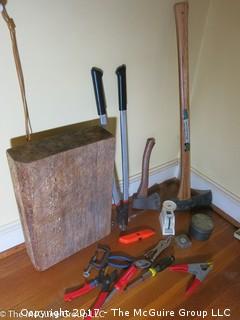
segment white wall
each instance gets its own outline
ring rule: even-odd
[[[240,160],[240,146],[239,142],[240,136],[240,43],[239,39],[240,25],[240,0],[211,0],[199,58],[192,96],[192,159],[193,167],[220,186],[227,193],[240,203],[240,172],[239,168]],[[238,219],[240,222],[240,207],[238,210]]]
[[[151,166],[153,168],[177,158],[178,150],[178,82],[175,26],[173,10],[173,0],[63,0],[40,1],[34,0],[8,0],[7,10],[16,22],[19,47],[24,72],[32,125],[35,132],[59,126],[96,118],[96,108],[90,74],[91,66],[98,66],[104,70],[104,82],[109,116],[118,116],[117,105],[117,89],[115,71],[116,67],[124,62],[127,66],[129,145],[130,157],[130,176],[140,172],[142,154],[147,137],[154,136],[157,142],[152,155]],[[24,134],[23,115],[7,27],[1,17],[0,22],[0,45],[1,49],[0,62],[0,104],[1,108],[0,129],[1,134],[0,147],[0,227],[19,219],[5,154],[5,150],[10,146],[10,138]],[[202,33],[208,8],[209,0],[191,0],[190,5],[190,53],[191,79],[193,79],[201,43]],[[119,132],[117,132],[117,150],[116,161],[119,174],[121,169],[120,155]]]

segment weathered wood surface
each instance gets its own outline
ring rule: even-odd
[[[113,136],[105,130],[99,127],[83,127],[79,124],[57,135],[37,141],[30,142],[24,145],[7,150],[7,155],[24,233],[27,250],[34,266],[39,270],[44,270],[98,240],[109,234],[111,229],[111,194],[115,145]]]

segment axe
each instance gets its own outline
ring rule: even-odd
[[[155,139],[153,138],[148,138],[146,144],[143,156],[142,165],[142,171],[141,180],[137,193],[133,195],[132,200],[132,208],[136,209],[149,210],[156,210],[160,211],[160,197],[158,193],[155,193],[148,195],[149,172],[149,166],[150,156],[153,148],[155,144]]]
[[[178,58],[179,80],[180,111],[180,143],[181,147],[180,154],[180,184],[177,199],[173,199],[177,206],[177,210],[182,210],[180,211],[189,210],[198,207],[206,207],[210,205],[212,201],[212,194],[211,190],[195,190],[198,195],[191,197],[191,191],[190,176],[191,172],[190,155],[190,126],[189,103],[189,76],[188,53],[188,3],[186,2],[175,3],[174,7],[176,27],[177,40]]]

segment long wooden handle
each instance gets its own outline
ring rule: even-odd
[[[155,144],[155,139],[153,138],[148,138],[146,144],[143,156],[142,167],[142,171],[141,182],[137,192],[137,195],[141,197],[147,197],[148,191],[149,170],[149,165],[151,152]]]
[[[186,2],[176,3],[174,7],[176,26],[177,40],[178,56],[179,78],[180,111],[180,133],[181,155],[181,159],[180,168],[181,172],[180,181],[180,185],[178,195],[178,199],[183,200],[189,199],[191,197],[190,178],[190,129],[189,106],[189,76],[188,53],[188,3]]]

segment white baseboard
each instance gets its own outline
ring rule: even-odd
[[[1,226],[0,229],[0,252],[2,252],[8,249],[20,244],[24,242],[24,238],[22,229],[21,224],[19,220],[17,220],[13,222],[6,225]]]
[[[191,180],[191,184],[192,188],[201,189],[209,189],[212,191],[213,197],[213,204],[219,208],[227,214],[238,222],[240,222],[240,197],[239,197],[228,190],[226,189],[222,186],[201,173],[197,170],[193,168],[192,167]]]
[[[192,168],[191,183],[192,188],[201,189],[211,189],[213,194],[213,204],[215,205],[237,221],[240,222],[240,197],[233,194],[220,185],[208,178],[198,171]],[[24,238],[20,221],[13,221],[15,222],[0,227],[0,252],[4,251],[21,243],[24,242]],[[175,159],[164,164],[150,169],[149,176],[149,186],[153,185],[178,176],[178,161],[179,160]],[[140,173],[130,177],[129,185],[129,194],[131,195],[137,191],[141,179],[141,175]]]
[[[155,184],[160,183],[166,180],[176,177],[176,175],[178,168],[178,160],[176,159],[174,160],[173,160],[158,166],[150,169],[149,172],[149,187],[150,187]],[[141,179],[141,173],[140,173],[130,177],[129,184],[129,193],[130,197],[133,193],[137,192]],[[122,182],[120,182],[120,186],[122,187]]]
[[[24,238],[21,225],[20,220],[8,224],[0,227],[0,252],[4,251],[19,244],[24,242]],[[156,183],[162,182],[165,180],[175,177],[178,163],[177,158],[176,160],[170,161],[164,164],[157,167],[152,168],[149,173],[149,187]],[[141,173],[140,173],[129,178],[129,194],[131,195],[137,191],[141,178]]]

